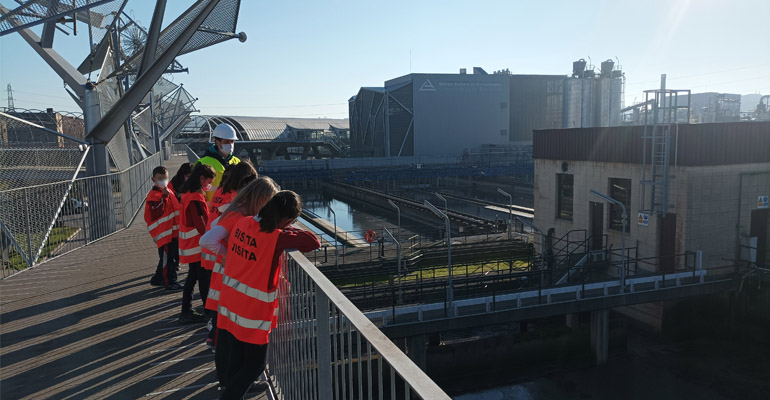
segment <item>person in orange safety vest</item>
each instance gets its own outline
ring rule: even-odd
[[[314,233],[289,227],[301,214],[301,201],[298,195],[291,191],[280,191],[260,211],[258,216],[241,218],[233,227],[228,242],[228,248],[218,307],[217,325],[220,330],[217,345],[217,354],[222,346],[228,353],[227,365],[220,375],[220,384],[224,389],[221,399],[240,399],[265,368],[269,337],[277,310],[278,286],[283,252],[288,249],[296,249],[302,252],[313,251],[321,246]]]
[[[256,179],[244,187],[239,189],[237,194],[223,214],[212,222],[211,227],[200,239],[201,246],[219,256],[212,272],[212,278],[205,308],[213,312],[212,326],[215,328],[210,331],[205,343],[212,348],[216,345],[218,336],[216,327],[218,303],[225,264],[225,257],[229,238],[233,227],[242,217],[256,215],[259,211],[278,191],[278,187],[272,179],[264,177]],[[221,372],[225,370],[230,353],[220,346],[215,355],[215,364],[218,377],[222,376]],[[243,183],[250,179],[242,179]]]
[[[163,286],[168,290],[181,290],[182,288],[177,282],[176,264],[178,248],[178,218],[180,206],[174,192],[168,187],[169,177],[168,170],[163,166],[159,166],[153,169],[152,181],[154,185],[147,195],[145,204],[144,217],[148,230],[158,249],[159,261],[155,273],[150,282],[154,286]]]
[[[199,164],[194,167],[190,177],[183,186],[182,192],[182,202],[180,214],[179,233],[180,262],[188,264],[188,274],[185,281],[182,300],[182,310],[178,322],[183,323],[199,322],[204,320],[203,315],[192,310],[192,296],[194,288],[197,281],[202,301],[205,305],[209,285],[208,276],[201,268],[201,248],[198,240],[205,232],[209,217],[204,192],[211,184],[215,176],[213,168],[204,164]]]

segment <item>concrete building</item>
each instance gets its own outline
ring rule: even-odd
[[[643,126],[535,131],[533,157],[535,161],[534,224],[545,230],[553,229],[553,236],[558,238],[574,230],[586,230],[592,248],[611,247],[618,250],[621,246],[622,214],[620,206],[610,205],[588,192],[593,189],[620,201],[626,206],[628,220],[626,240],[627,248],[635,248],[636,257],[649,261],[633,265],[638,269],[654,271],[680,269],[692,265],[692,254],[685,256],[687,252],[703,251],[703,267],[719,273],[718,267],[733,265],[733,260],[748,260],[752,258],[750,247],[756,248],[755,262],[759,265],[770,264],[770,211],[767,204],[770,184],[770,122],[750,123],[684,124],[676,127],[676,136],[672,135],[668,207],[666,215],[645,212],[650,203],[649,187],[645,192],[642,184]],[[651,325],[661,324],[662,307],[659,312],[645,311]]]
[[[55,135],[34,128],[29,125],[3,120],[0,124],[0,148],[46,148],[69,147],[77,146],[77,143]],[[85,138],[85,127],[83,118],[77,114],[65,112],[56,112],[50,108],[44,111],[40,110],[17,109],[11,110],[4,109],[9,115],[81,140]]]
[[[619,124],[622,99],[623,74],[615,69],[612,61],[602,62],[602,72],[597,74],[581,59],[573,66],[573,75],[517,75],[504,70],[489,74],[476,66],[470,75],[462,68],[458,74],[411,74],[386,81],[383,87],[363,87],[348,101],[351,129],[351,155],[361,157],[380,157],[442,155],[459,155],[465,150],[484,146],[519,145],[531,145],[533,129],[570,127],[611,126]]]

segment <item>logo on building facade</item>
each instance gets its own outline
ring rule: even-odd
[[[645,213],[639,212],[637,217],[638,225],[643,226],[648,226],[649,220],[649,214]]]
[[[421,91],[436,91],[436,89],[429,79],[426,79],[419,89]]]
[[[757,207],[760,209],[764,209],[769,208],[769,196],[765,195],[766,196],[758,196],[758,198]]]

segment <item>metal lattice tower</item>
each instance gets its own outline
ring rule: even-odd
[[[666,89],[666,76],[664,73],[661,77],[661,89],[645,90],[642,181],[641,202],[640,211],[666,215],[669,207],[669,188],[671,157],[671,133],[678,131],[678,123],[689,123],[690,117],[690,90],[676,90]],[[648,199],[647,190],[648,186],[650,195]],[[650,152],[648,157],[648,146]]]
[[[7,86],[7,107],[9,111],[14,111],[15,109],[13,94],[13,91],[10,82]]]

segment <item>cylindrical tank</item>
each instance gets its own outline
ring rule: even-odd
[[[610,59],[607,60],[602,62],[601,65],[601,75],[602,77],[606,77],[608,78],[612,76],[612,72],[614,67],[614,61]]]
[[[583,71],[584,71],[587,64],[585,60],[581,59],[573,62],[573,77],[582,77]]]

